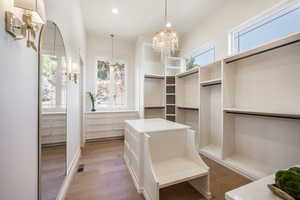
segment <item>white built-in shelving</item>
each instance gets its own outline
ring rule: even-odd
[[[167,94],[166,97],[166,119],[172,121],[176,121],[176,85],[176,81],[175,76],[166,76],[166,82],[165,82]]]
[[[143,67],[141,73],[143,75],[142,84],[142,88],[143,97],[141,102],[142,104],[142,117],[147,118],[165,118],[165,88],[164,90],[165,78],[164,66],[161,60],[161,54],[153,50],[152,45],[145,42],[142,46],[143,51],[142,52],[142,63],[141,61]]]
[[[300,84],[300,55],[300,32],[284,38],[229,57],[202,67],[198,67],[186,72],[181,72],[176,74],[175,82],[169,83],[165,79],[156,79],[156,83],[163,80],[164,86],[156,84],[155,95],[155,99],[150,99],[149,106],[165,106],[164,112],[168,110],[164,115],[168,119],[191,126],[196,132],[196,142],[200,153],[228,167],[253,180],[275,173],[277,170],[300,164],[300,94],[299,90]],[[159,92],[165,100],[157,101],[160,97]],[[168,96],[173,102],[167,102]]]
[[[222,158],[222,110],[222,73],[223,61],[218,61],[213,63],[206,66],[200,68],[200,110],[199,114],[200,122],[200,138],[199,145],[200,151],[204,154],[213,156],[218,159]]]
[[[252,179],[260,178],[273,173],[280,169],[286,168],[300,163],[300,158],[299,154],[300,150],[300,93],[298,92],[300,83],[299,75],[300,71],[299,65],[300,61],[300,34],[293,34],[281,40],[276,41],[225,59],[223,82],[223,99],[224,97],[223,114],[224,123],[223,130],[223,159],[226,164]]]
[[[176,109],[177,117],[176,121],[183,124],[191,126],[192,129],[195,130],[196,134],[196,138],[200,137],[198,133],[199,129],[199,86],[200,88],[199,81],[199,71],[198,67],[195,68],[189,71],[181,73],[176,75]]]
[[[169,76],[174,76],[182,71],[183,61],[183,59],[179,57],[166,57],[165,61],[166,75]]]

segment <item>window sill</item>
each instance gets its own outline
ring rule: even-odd
[[[87,114],[93,114],[108,113],[127,113],[134,112],[138,112],[138,110],[107,110],[103,111],[94,111],[96,112],[89,111],[85,113]]]

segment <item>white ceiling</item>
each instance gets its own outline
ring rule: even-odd
[[[164,15],[164,0],[81,0],[81,1],[85,24],[88,32],[94,34],[115,34],[122,38],[133,39],[140,35],[145,34],[154,33],[163,27],[164,23],[163,17]],[[169,20],[173,24],[173,28],[180,33],[184,33],[189,31],[206,16],[216,8],[223,5],[224,0],[169,0],[168,3]],[[117,15],[112,14],[112,8],[119,8],[119,14]]]

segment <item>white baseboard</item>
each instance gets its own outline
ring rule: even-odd
[[[77,167],[79,163],[79,160],[81,156],[81,149],[79,149],[71,163],[71,165],[69,169],[67,171],[67,176],[66,176],[60,191],[56,199],[57,200],[64,200],[66,194],[73,178],[77,170]]]

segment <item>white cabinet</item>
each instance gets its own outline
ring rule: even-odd
[[[124,136],[125,122],[125,120],[139,119],[137,111],[116,111],[114,112],[92,112],[86,113],[86,139],[89,140],[100,139],[116,137]]]
[[[146,199],[147,200],[159,200],[159,190],[162,188],[179,183],[187,181],[197,190],[202,194],[209,199],[211,196],[209,185],[209,169],[199,156],[196,150],[194,138],[195,138],[194,131],[190,130],[188,126],[183,125],[162,119],[143,119],[141,120],[130,120],[126,121],[124,158],[134,182],[138,192],[143,193]]]

